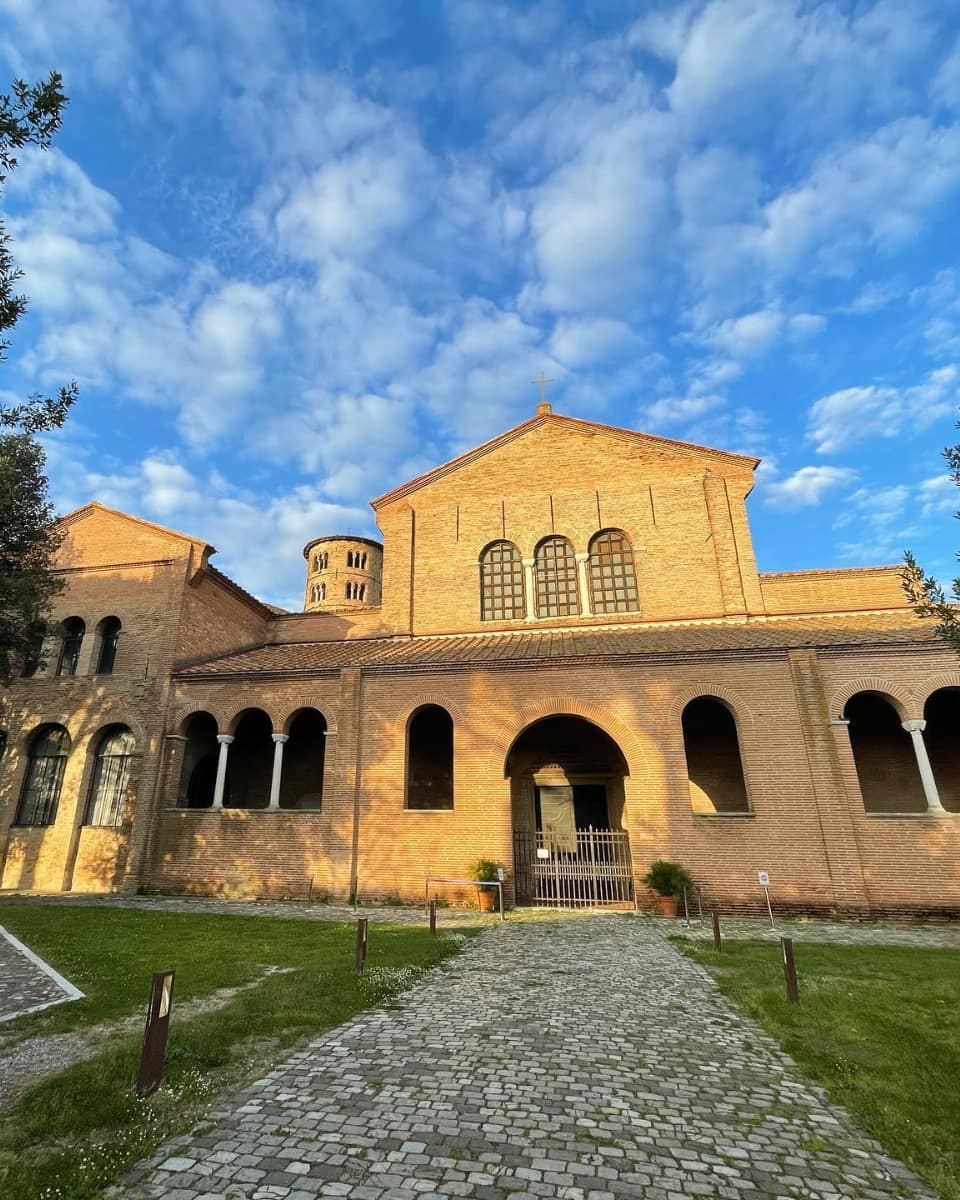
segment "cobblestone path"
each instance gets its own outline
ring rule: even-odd
[[[370,1011],[320,1038],[214,1112],[194,1134],[170,1141],[110,1195],[171,1200],[311,1200],[318,1195],[380,1200],[444,1197],[561,1197],[578,1200],[798,1197],[854,1197],[869,1200],[933,1195],[806,1082],[772,1040],[721,997],[706,970],[677,953],[650,922],[624,917],[494,927],[390,1009]]]
[[[0,1023],[32,1011],[78,997],[79,992],[49,968],[30,957],[23,946],[0,926]]]

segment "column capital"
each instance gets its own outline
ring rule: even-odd
[[[285,744],[289,739],[289,734],[283,733],[274,733],[271,735],[274,743]]]
[[[579,552],[574,554],[575,560],[579,563],[585,563],[589,561],[590,556],[589,552]]]
[[[532,557],[522,559],[522,564],[525,568],[530,569],[534,568],[536,563],[536,559]]]
[[[219,734],[215,736],[217,741],[220,745],[230,745],[235,741],[234,735],[224,734]]]
[[[922,719],[914,719],[901,722],[902,728],[909,733],[920,732],[924,732],[926,725],[926,721]]]

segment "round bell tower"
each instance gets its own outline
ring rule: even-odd
[[[330,535],[312,540],[304,548],[303,552],[307,566],[304,611],[354,611],[378,607],[381,602],[382,563],[383,548],[382,543],[367,538],[344,535]]]

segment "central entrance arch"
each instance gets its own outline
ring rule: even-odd
[[[510,780],[513,824],[516,890],[518,903],[559,906],[630,905],[634,898],[628,834],[623,830],[624,779],[629,773],[627,762],[615,740],[595,723],[580,716],[558,714],[539,719],[521,732],[506,755],[505,774]]]

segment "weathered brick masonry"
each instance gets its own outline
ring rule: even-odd
[[[906,606],[895,568],[757,574],[745,508],[757,461],[542,412],[507,434],[373,502],[383,537],[382,572],[360,596],[339,597],[341,583],[380,570],[377,542],[319,539],[307,559],[309,613],[283,615],[259,603],[208,565],[210,546],[94,504],[69,515],[61,565],[70,587],[58,602],[57,620],[80,616],[88,629],[74,676],[57,675],[56,629],[45,670],[17,682],[9,697],[9,746],[0,768],[2,887],[94,891],[123,888],[232,895],[420,898],[426,875],[461,878],[480,856],[505,863],[509,891],[523,876],[514,832],[542,829],[551,864],[562,860],[545,805],[559,803],[571,822],[625,830],[637,880],[658,856],[682,861],[709,902],[744,910],[758,905],[757,870],[770,871],[776,901],[802,911],[960,911],[960,662]],[[55,724],[68,730],[70,745],[53,823],[23,823],[25,782],[38,729]],[[129,727],[136,742],[118,820],[97,824],[96,748],[104,728]],[[109,614],[123,627],[113,674],[96,674],[94,628]],[[452,725],[452,784],[442,736],[434,731],[420,767],[417,720],[440,709]],[[491,581],[490,544],[500,547],[500,601],[481,600],[481,580]],[[361,568],[315,557],[324,546],[334,553],[370,548]],[[611,531],[621,567],[601,567],[600,532]],[[547,567],[546,538],[562,565]],[[551,605],[578,610],[538,615]]]

